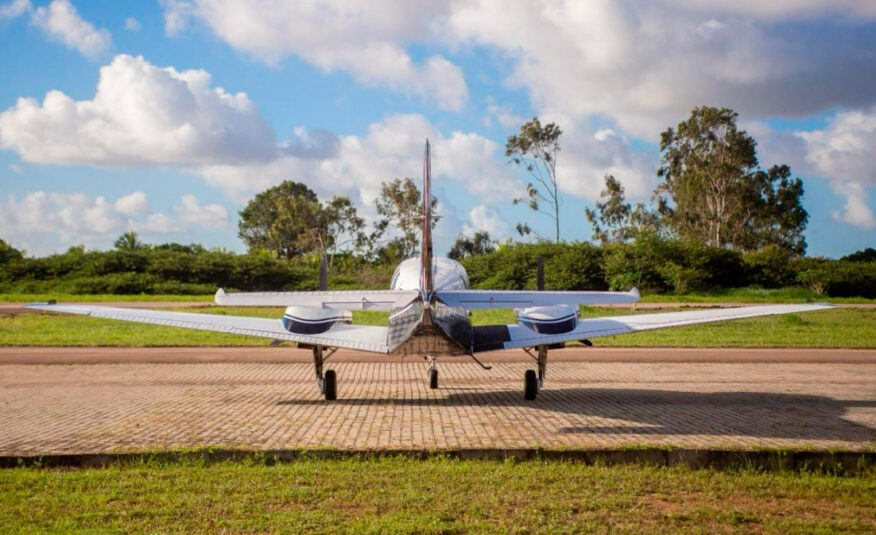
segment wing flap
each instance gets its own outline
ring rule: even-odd
[[[261,318],[225,315],[93,306],[32,303],[25,307],[55,313],[63,313],[83,315],[100,318],[168,326],[291,341],[307,344],[346,348],[379,353],[389,353],[390,348],[387,344],[388,327],[341,324],[324,333],[313,335],[302,335],[291,333],[284,328],[280,319]]]
[[[216,304],[224,306],[276,306],[280,307],[295,306],[326,307],[343,310],[379,310],[386,311],[406,304],[418,296],[417,292],[386,290],[317,291],[285,292],[251,292],[227,293],[220,289],[216,293],[214,299]]]
[[[593,318],[579,320],[575,329],[566,333],[551,335],[540,334],[526,327],[516,324],[501,326],[489,326],[493,328],[506,328],[487,333],[481,333],[480,343],[475,345],[475,351],[484,351],[543,345],[629,333],[698,324],[781,314],[822,310],[833,308],[831,304],[788,304],[674,312]]]
[[[521,308],[535,306],[549,306],[561,304],[580,305],[609,304],[631,304],[639,301],[639,291],[635,288],[628,292],[567,291],[463,290],[436,291],[436,297],[449,306],[460,307],[470,310]]]

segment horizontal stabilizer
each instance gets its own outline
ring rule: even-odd
[[[406,305],[418,296],[418,292],[412,291],[380,290],[321,291],[279,292],[253,292],[227,293],[220,289],[216,293],[214,298],[216,305],[227,306],[269,306],[286,307],[290,306],[323,307],[344,310],[378,310],[387,311],[395,307]]]
[[[462,307],[468,310],[522,308],[536,306],[549,306],[565,304],[572,305],[621,304],[630,304],[638,302],[640,296],[637,289],[634,288],[628,292],[570,291],[517,291],[487,290],[460,290],[440,291],[436,292],[437,298],[447,305],[454,307]]]

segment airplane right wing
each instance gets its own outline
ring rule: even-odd
[[[616,316],[582,319],[578,320],[575,328],[567,332],[554,334],[543,334],[519,324],[483,326],[473,327],[473,352],[477,352],[555,344],[565,342],[651,330],[771,315],[831,309],[834,305],[826,304],[786,304],[674,312]]]
[[[216,293],[214,299],[217,305],[226,306],[275,306],[279,307],[296,306],[327,308],[342,310],[376,310],[387,311],[391,309],[406,305],[419,296],[418,292],[412,291],[386,290],[315,291],[279,292],[253,292],[227,293],[220,288]]]
[[[437,298],[447,305],[454,307],[460,307],[471,310],[522,308],[537,306],[549,306],[562,304],[577,305],[612,304],[630,304],[638,302],[640,297],[638,290],[634,288],[628,292],[572,291],[527,291],[505,290],[440,290],[436,292]]]

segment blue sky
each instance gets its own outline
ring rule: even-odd
[[[659,132],[683,119],[695,105],[729,106],[740,112],[740,123],[758,140],[761,164],[788,163],[805,182],[809,253],[836,257],[875,244],[876,170],[876,7],[871,1],[781,0],[771,3],[740,1],[731,6],[700,0],[565,2],[548,0],[507,4],[495,0],[432,2],[377,0],[365,4],[334,0],[309,4],[234,0],[175,0],[131,2],[91,2],[83,0],[13,0],[0,4],[0,239],[38,255],[62,250],[76,244],[106,249],[122,231],[135,230],[148,242],[191,242],[243,251],[236,234],[236,214],[254,194],[285,179],[304,181],[323,198],[347,194],[368,217],[381,181],[419,174],[423,140],[428,136],[434,144],[434,189],[445,217],[436,235],[443,251],[460,231],[489,230],[497,239],[512,236],[514,224],[522,220],[547,235],[551,222],[510,203],[524,191],[525,176],[504,163],[503,141],[533,114],[564,128],[559,174],[564,200],[560,218],[565,240],[587,239],[590,232],[582,213],[598,198],[604,174],[613,172],[625,185],[631,200],[646,200],[656,183]]]

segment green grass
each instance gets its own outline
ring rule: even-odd
[[[795,347],[850,348],[876,348],[876,309],[835,309],[793,314],[736,320],[593,339],[595,345],[630,347],[665,346],[674,347]],[[602,315],[606,311],[596,311]],[[610,311],[614,313],[625,313],[618,311]]]
[[[36,314],[0,316],[0,346],[61,346],[82,347],[87,346],[140,347],[267,346],[272,340],[246,336],[101,319],[70,315]],[[171,310],[215,314],[231,314],[235,315],[280,318],[283,308],[210,307],[206,308],[177,308]]]
[[[501,462],[440,459],[371,458],[342,460],[306,460],[277,464],[257,460],[202,463],[195,461],[129,463],[102,469],[75,470],[24,468],[0,470],[0,525],[5,533],[549,533],[591,532],[596,533],[872,533],[876,526],[876,477],[871,469],[850,477],[810,473],[653,467],[632,465],[596,466],[556,461]]]
[[[596,346],[758,347],[876,348],[876,309],[835,309],[806,313],[748,319],[593,339]],[[271,340],[241,336],[66,315],[23,314],[10,316],[0,316],[0,346],[108,346],[141,347],[199,346],[266,346]],[[255,308],[211,307],[189,309],[196,312],[280,318],[283,308]],[[474,311],[472,318],[475,325],[514,323],[514,316],[511,310]],[[386,325],[387,314],[379,312],[355,312],[354,321],[361,324]],[[602,309],[582,307],[581,317],[593,317],[632,314],[629,309]]]
[[[63,294],[59,293],[39,294],[8,294],[0,294],[0,302],[9,303],[43,302],[53,299],[59,302],[144,302],[175,302],[204,301],[213,302],[214,295],[149,295],[143,294],[125,295],[103,294]]]
[[[641,301],[648,303],[714,303],[729,302],[752,303],[786,303],[809,302],[826,302],[852,304],[876,304],[876,300],[856,297],[833,298],[817,294],[804,288],[794,287],[774,289],[766,289],[754,287],[746,287],[717,290],[713,292],[686,294],[659,294],[643,295]]]

